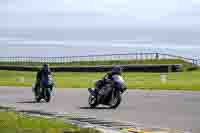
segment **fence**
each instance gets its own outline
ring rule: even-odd
[[[71,62],[88,61],[103,61],[122,60],[153,60],[158,59],[156,60],[163,59],[179,59],[196,65],[200,65],[200,60],[198,59],[187,58],[180,56],[172,55],[168,54],[154,53],[130,53],[126,54],[116,54],[98,55],[79,56],[74,56],[56,57],[17,57],[0,57],[0,62],[5,62],[12,63],[16,62],[17,63],[25,62],[26,63],[39,62],[45,63],[43,62],[50,63],[67,63]]]
[[[157,64],[153,65],[121,65],[121,66],[125,72],[179,72],[183,70],[183,65],[179,64]],[[61,67],[59,66],[55,67],[51,67],[51,70],[54,72],[106,72],[111,70],[112,69],[112,65],[104,65],[106,66],[101,65],[101,66],[65,66]],[[7,66],[2,65],[2,67],[0,64],[0,70],[20,71],[36,71],[40,70],[40,68],[36,66],[12,66],[7,65]]]

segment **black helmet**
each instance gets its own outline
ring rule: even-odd
[[[42,69],[45,71],[49,71],[49,65],[45,63],[45,65],[44,63]]]
[[[117,74],[121,75],[122,71],[122,68],[119,66],[114,66],[111,71],[113,74]]]

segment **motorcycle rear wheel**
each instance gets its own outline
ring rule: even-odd
[[[46,102],[50,102],[51,98],[51,93],[49,89],[47,89],[45,90],[45,94],[44,98]]]

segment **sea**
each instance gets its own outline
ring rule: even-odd
[[[176,55],[191,58],[200,59],[200,31],[196,30],[196,31],[188,29],[187,30],[177,29],[176,30],[170,29],[130,29],[126,28],[116,29],[109,29],[107,28],[99,29],[41,29],[0,29],[0,57],[20,56],[37,57],[49,57],[72,56],[97,55],[108,54],[115,54],[138,53],[162,53]]]

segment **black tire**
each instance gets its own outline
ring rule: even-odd
[[[41,100],[41,98],[39,97],[34,98],[37,100],[35,101],[39,103]]]
[[[36,102],[40,103],[38,102],[40,102],[42,98],[40,97],[39,92],[36,92],[35,90],[35,98]]]
[[[36,102],[40,102],[42,98],[41,97],[39,93],[39,89],[35,89],[37,88],[35,86],[33,89],[35,100]]]
[[[116,92],[114,99],[115,100],[113,104],[110,104],[110,108],[114,109],[117,108],[120,104],[121,103],[121,100],[122,100],[121,93],[119,91]],[[112,100],[111,102],[113,102]],[[112,99],[113,100],[113,99]]]
[[[88,99],[88,102],[91,108],[94,108],[98,105],[97,100],[94,96],[90,95]]]
[[[50,89],[45,89],[45,94],[44,98],[46,102],[50,102],[51,98],[51,94]]]

